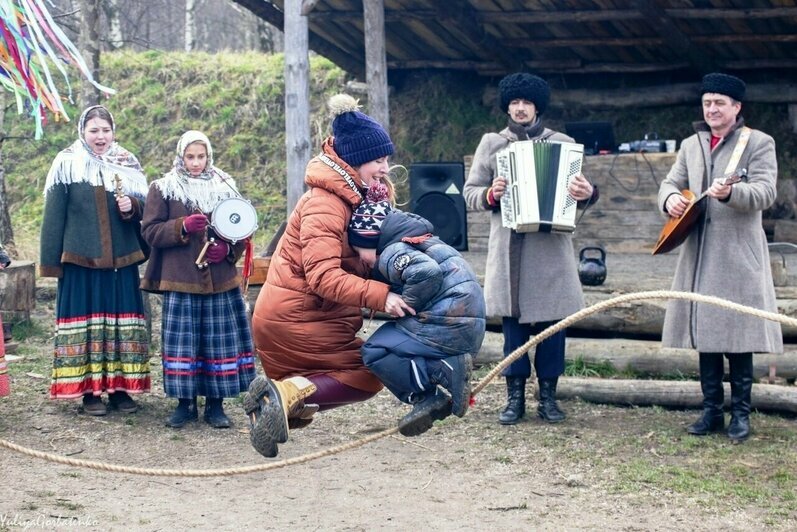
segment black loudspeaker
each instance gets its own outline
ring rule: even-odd
[[[409,168],[410,202],[410,211],[426,218],[434,225],[435,233],[446,243],[460,251],[468,251],[466,206],[462,194],[464,183],[464,164],[454,162],[441,162],[439,163],[421,163],[411,164]]]

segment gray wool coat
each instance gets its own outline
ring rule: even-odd
[[[483,136],[476,150],[463,193],[468,208],[472,210],[494,210],[491,214],[485,277],[485,292],[487,316],[518,318],[521,323],[533,323],[559,320],[583,308],[584,298],[577,272],[577,267],[570,234],[554,233],[518,233],[502,226],[500,209],[493,209],[486,200],[487,192],[496,174],[495,154],[518,137],[507,128],[498,133],[488,133]],[[533,139],[544,139],[565,142],[573,142],[573,138],[546,128],[541,134]]]
[[[774,203],[776,196],[777,163],[773,137],[753,129],[737,168],[747,168],[748,181],[735,184],[727,202],[708,198],[705,215],[680,248],[672,289],[714,296],[766,311],[777,312],[776,300],[765,233],[762,227],[762,211]],[[692,348],[702,352],[742,353],[747,352],[783,352],[782,332],[778,323],[723,309],[714,305],[670,300],[666,313],[661,344],[667,347]],[[703,121],[695,123],[696,134],[683,141],[675,163],[659,188],[658,207],[665,214],[665,202],[670,195],[687,188],[699,196],[715,178],[723,177],[743,125],[743,119],[739,118],[732,132],[717,145],[714,150],[710,150],[711,131]]]

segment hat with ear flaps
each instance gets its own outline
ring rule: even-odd
[[[527,73],[515,73],[506,76],[499,83],[500,105],[503,112],[507,112],[509,104],[516,99],[524,99],[533,102],[535,105],[537,115],[542,115],[548,106],[550,98],[550,88],[547,82],[543,79],[537,76]]]
[[[368,189],[365,200],[354,210],[348,228],[348,240],[350,245],[362,248],[376,249],[381,233],[381,226],[387,215],[393,209],[389,199],[389,191],[386,185],[377,181],[372,184]]]
[[[713,93],[725,95],[737,101],[741,102],[745,98],[746,87],[745,82],[734,76],[721,73],[711,73],[703,76],[701,91],[701,95],[708,93]]]
[[[380,124],[369,116],[359,111],[358,101],[346,94],[339,94],[330,98],[328,105],[333,122],[332,126],[335,152],[347,163],[352,167],[356,167],[368,162],[394,154],[394,146],[388,134]]]

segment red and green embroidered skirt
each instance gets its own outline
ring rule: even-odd
[[[139,272],[135,265],[116,270],[98,270],[65,263],[63,276],[58,282],[56,319],[57,325],[50,397],[56,399],[71,399],[87,394],[122,391],[133,394],[149,391],[151,384],[150,378],[147,327],[142,297],[139,288]]]

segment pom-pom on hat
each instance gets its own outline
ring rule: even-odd
[[[702,82],[701,95],[708,93],[713,93],[725,95],[737,101],[741,102],[745,98],[746,87],[745,82],[734,76],[721,73],[711,73],[704,76]]]
[[[509,104],[512,100],[521,98],[532,102],[535,104],[537,115],[542,115],[547,108],[550,98],[550,88],[547,82],[543,79],[537,76],[527,73],[514,73],[503,78],[499,83],[500,105],[503,112],[507,112]]]
[[[356,167],[368,162],[394,154],[394,146],[388,134],[380,124],[369,116],[359,111],[358,101],[346,94],[339,94],[330,98],[328,105],[333,122],[332,126],[335,152],[347,163],[352,167]]]
[[[365,199],[354,211],[348,227],[348,236],[349,244],[356,247],[374,249],[376,248],[381,234],[381,226],[386,216],[392,209],[389,199],[389,192],[386,185],[377,181],[370,186]]]

